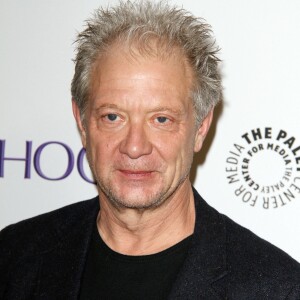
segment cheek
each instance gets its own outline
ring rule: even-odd
[[[193,151],[194,145],[193,138],[181,135],[171,135],[173,136],[161,138],[159,143],[156,143],[155,147],[164,161],[171,163],[174,165],[185,165],[191,161],[193,156]]]
[[[178,151],[180,152],[181,160],[182,167],[185,169],[190,167],[192,163],[194,155],[194,137],[193,133],[187,133],[185,137],[182,141],[181,139],[181,143],[179,146],[180,149]]]
[[[94,162],[101,163],[102,167],[109,164],[118,151],[119,143],[119,141],[115,138],[117,137],[108,137],[104,134],[99,132],[90,135],[90,136],[88,144],[90,153]]]

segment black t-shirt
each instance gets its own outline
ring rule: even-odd
[[[191,236],[186,238],[177,244],[161,252],[155,254],[140,256],[129,256],[118,253],[109,248],[103,241],[98,233],[96,226],[95,226],[88,254],[85,268],[82,280],[80,295],[80,300],[107,299],[111,300],[120,299],[124,300],[128,299],[133,300],[140,299],[145,300],[149,299],[153,300],[166,299],[171,289],[173,283],[185,258],[190,244]]]

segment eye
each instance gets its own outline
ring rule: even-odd
[[[161,124],[168,123],[166,122],[170,121],[167,117],[161,116],[160,116],[156,118],[157,122]]]
[[[97,117],[96,122],[97,127],[101,130],[116,130],[122,128],[126,123],[126,116],[124,113],[117,111],[114,109],[103,109],[103,110],[99,112]]]
[[[117,120],[118,116],[117,114],[109,113],[111,114],[107,114],[106,117],[109,121],[113,121]]]

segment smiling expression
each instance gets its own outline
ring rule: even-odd
[[[119,207],[143,209],[157,207],[180,189],[190,185],[188,178],[194,152],[200,150],[204,137],[195,125],[193,103],[189,96],[193,77],[191,68],[179,53],[174,53],[167,58],[137,56],[132,58],[129,53],[119,47],[113,47],[106,55],[101,57],[93,73],[93,80],[91,90],[91,96],[85,114],[85,127],[80,122],[79,114],[77,111],[77,121],[81,129],[83,145],[86,147],[88,159],[99,188],[100,198],[107,200]]]

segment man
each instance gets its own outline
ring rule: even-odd
[[[235,223],[206,204],[190,184],[189,175],[194,153],[199,151],[211,124],[214,107],[220,98],[222,88],[218,66],[217,50],[212,39],[209,26],[185,11],[160,3],[144,2],[125,2],[107,10],[98,10],[83,32],[79,34],[75,73],[72,83],[73,111],[98,189],[99,197],[70,206],[8,227],[1,232],[1,277],[0,299],[300,299],[300,268],[298,263],[281,251]]]

